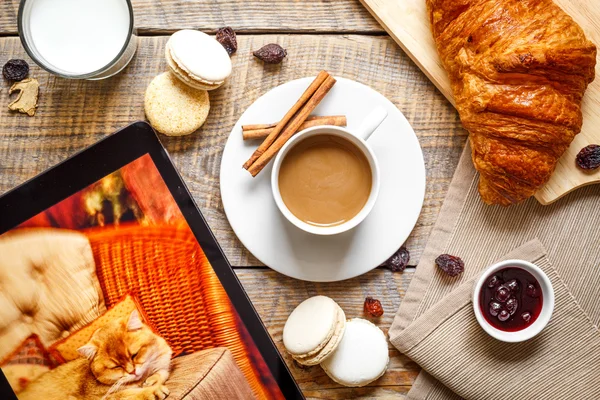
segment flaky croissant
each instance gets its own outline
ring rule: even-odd
[[[581,100],[588,84],[593,81],[597,47],[585,37],[583,30],[566,13],[550,0],[426,0],[433,34],[441,60],[449,75],[456,105],[463,125],[469,131],[473,162],[480,174],[479,191],[483,201],[489,204],[509,205],[523,201],[533,195],[551,176],[558,160],[582,127]]]

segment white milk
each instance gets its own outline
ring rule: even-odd
[[[41,57],[49,64],[71,75],[85,74],[96,71],[110,64],[119,54],[128,39],[130,23],[129,9],[126,0],[27,0],[30,4],[29,25],[32,43]]]

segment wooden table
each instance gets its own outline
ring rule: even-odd
[[[355,279],[334,283],[310,283],[287,278],[261,265],[235,237],[224,215],[219,189],[219,170],[221,154],[232,126],[246,108],[259,96],[276,86],[292,79],[314,75],[321,69],[369,85],[390,99],[405,115],[418,135],[424,154],[427,172],[427,190],[423,210],[415,228],[406,244],[411,253],[411,265],[416,265],[438,214],[466,138],[454,109],[382,29],[357,0],[273,0],[133,0],[136,22],[140,36],[137,54],[129,66],[117,76],[103,81],[70,81],[52,76],[34,65],[26,55],[17,36],[16,19],[19,0],[5,0],[0,3],[0,64],[11,58],[25,58],[32,67],[31,73],[41,84],[38,112],[34,117],[8,113],[8,82],[2,81],[0,95],[0,192],[5,192],[132,121],[144,119],[143,97],[146,86],[154,76],[168,69],[163,54],[167,36],[178,29],[191,28],[211,33],[223,26],[232,26],[238,35],[239,50],[233,57],[233,73],[224,86],[210,93],[211,112],[203,128],[191,136],[176,138],[161,137],[188,186],[272,336],[281,350],[281,331],[287,316],[299,302],[312,295],[325,294],[335,299],[344,309],[348,317],[361,316],[364,297],[370,295],[381,300],[386,313],[376,322],[386,333],[414,272],[411,268],[396,275],[381,267]],[[319,367],[300,369],[286,355],[286,362],[308,398],[404,397],[418,373],[417,365],[390,347],[391,360],[388,371],[381,379],[365,388],[345,388],[332,382]],[[288,50],[288,57],[281,65],[269,66],[255,60],[250,52],[270,42],[277,42]]]

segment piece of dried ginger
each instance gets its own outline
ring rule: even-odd
[[[8,108],[13,111],[16,111],[27,114],[30,116],[34,116],[37,106],[39,87],[39,82],[33,78],[28,78],[21,81],[14,83],[9,90],[9,95],[16,91],[19,91],[17,98],[8,105]]]

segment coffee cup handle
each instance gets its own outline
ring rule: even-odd
[[[355,135],[367,141],[372,134],[380,125],[387,117],[388,113],[386,109],[380,106],[371,111],[367,116],[362,122],[358,129],[355,130]]]

